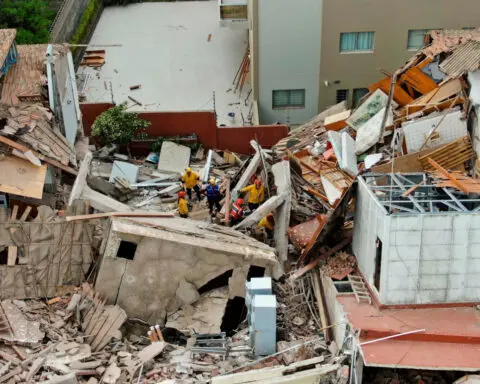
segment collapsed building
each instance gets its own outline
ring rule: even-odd
[[[0,382],[119,382],[224,382],[358,383],[386,379],[453,382],[468,372],[478,371],[480,330],[477,323],[478,283],[476,234],[479,208],[478,154],[478,82],[480,31],[431,31],[428,45],[402,67],[372,86],[356,110],[348,110],[344,102],[331,107],[289,134],[268,150],[254,140],[250,142],[252,156],[189,144],[196,139],[189,136],[163,141],[159,155],[135,160],[111,147],[88,146],[82,127],[68,49],[63,46],[41,46],[33,56],[36,70],[31,83],[25,81],[23,69],[30,65],[27,52],[33,49],[14,45],[14,31],[2,31],[10,42],[2,69],[3,76],[0,181],[1,200],[0,339],[12,344],[0,345]],[[179,178],[185,167],[192,167],[204,182],[214,175],[223,194],[222,209],[213,219],[202,202],[194,202],[188,219],[176,217],[176,194],[182,187]],[[229,229],[229,207],[255,175],[264,179],[266,200],[240,223]],[[256,234],[257,223],[271,211],[275,217],[274,238],[266,240]],[[271,350],[276,351],[257,355],[254,350]],[[34,330],[25,337],[21,327]]]

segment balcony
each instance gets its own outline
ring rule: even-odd
[[[219,4],[220,23],[222,26],[237,27],[248,28],[248,0],[218,0]]]

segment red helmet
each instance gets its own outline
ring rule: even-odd
[[[238,198],[236,201],[236,204],[241,206],[242,204],[243,206],[244,200],[242,198]]]
[[[255,184],[258,188],[259,187],[262,185],[262,180],[258,178],[255,180]]]
[[[178,197],[181,198],[182,198],[186,196],[186,192],[185,191],[182,191],[178,192]]]

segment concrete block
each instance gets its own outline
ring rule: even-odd
[[[380,293],[382,303],[389,304],[410,304],[414,302],[416,290],[390,290],[386,292],[382,292]]]
[[[400,290],[411,291],[416,291],[418,276],[402,276],[390,275],[387,280],[387,290],[390,291]]]
[[[158,165],[158,170],[163,172],[172,173],[177,173],[181,174],[184,172],[185,168],[189,166],[190,162],[190,155],[191,151],[190,148],[182,145],[178,145],[175,143],[168,141],[164,141],[162,145]]]
[[[420,230],[422,227],[422,220],[423,215],[414,215],[410,216],[395,216],[391,218],[391,231],[412,231],[416,229]]]
[[[420,289],[420,291],[425,290],[439,290],[446,289],[448,285],[448,275],[427,275],[429,276],[424,276],[420,277],[419,285]]]
[[[126,179],[130,185],[136,183],[139,171],[139,167],[133,164],[126,162],[116,160],[114,161],[110,177],[108,182],[114,183],[116,177]]]
[[[447,291],[444,289],[435,289],[433,290],[424,290],[417,292],[416,301],[416,303],[420,304],[441,303],[445,302],[447,295]]]
[[[465,243],[461,244],[456,244],[451,247],[452,253],[452,259],[455,260],[466,260],[469,256],[470,247],[466,241]]]
[[[480,280],[478,277],[478,273],[469,273],[465,275],[465,286],[468,288],[476,288],[476,289],[480,288]],[[477,293],[478,298],[480,299],[480,289]]]
[[[465,288],[460,288],[456,289],[449,289],[447,292],[447,301],[450,302],[466,302],[470,300],[467,297],[465,292]]]
[[[273,354],[276,352],[276,329],[273,331],[256,330],[254,335],[254,351],[256,357],[261,356],[265,356]]]
[[[457,245],[467,244],[469,240],[469,232],[468,230],[455,227],[453,234],[453,243]]]
[[[443,229],[428,229],[425,227],[422,234],[422,243],[430,245],[430,244],[439,245],[450,245],[453,241],[452,231],[451,228]]]
[[[394,261],[418,261],[420,257],[420,249],[421,249],[420,245],[413,245],[406,244],[402,245],[398,245],[390,247],[389,258],[389,262]]]
[[[248,306],[252,303],[254,295],[271,295],[272,291],[272,282],[271,277],[263,277],[261,278],[252,278],[248,281],[245,282],[246,290],[246,305]]]
[[[255,295],[252,302],[251,321],[255,331],[271,331],[276,329],[276,297],[273,295]]]
[[[466,257],[463,259],[458,259],[456,260],[452,259],[451,267],[449,271],[450,276],[451,275],[462,275],[462,276],[467,272],[469,268],[469,265]]]
[[[73,372],[68,374],[60,376],[57,376],[47,381],[43,382],[45,384],[74,384],[78,383],[75,373],[74,374]]]
[[[465,274],[463,273],[461,274],[450,274],[448,277],[448,287],[450,291],[450,289],[457,290],[464,290],[465,286],[466,286],[465,281]]]
[[[424,244],[421,249],[420,258],[422,260],[434,260],[438,261],[443,260],[450,260],[452,247],[450,244]]]
[[[427,275],[436,275],[449,274],[451,269],[452,263],[450,260],[433,260],[435,261],[422,260],[420,263],[420,269],[419,273],[422,278]]]
[[[200,296],[197,289],[193,284],[188,282],[183,279],[180,282],[178,287],[176,291],[176,296],[180,302],[184,305],[188,305],[194,303],[199,297]]]
[[[402,260],[404,261],[389,261],[388,266],[388,275],[390,279],[393,276],[403,277],[415,275],[418,275],[418,262],[414,260],[412,261]]]
[[[451,231],[453,227],[453,223],[455,216],[450,213],[446,214],[433,214],[435,215],[430,214],[424,215],[423,220],[423,226],[424,230],[432,231],[437,230],[447,230]]]
[[[414,230],[393,230],[390,234],[390,245],[402,245],[406,244],[413,245],[420,245],[422,239],[420,231]]]

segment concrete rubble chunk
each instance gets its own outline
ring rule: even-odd
[[[187,166],[188,167],[190,163],[191,148],[168,141],[163,141],[161,148],[160,155],[157,169],[162,172],[171,173],[175,173],[182,174]]]
[[[139,352],[137,356],[139,360],[143,363],[145,363],[149,361],[157,356],[162,353],[165,348],[166,344],[165,342],[154,342],[143,349]]]
[[[48,384],[77,384],[78,382],[75,373],[74,374],[73,372],[68,374],[54,377],[47,381],[42,382]]]
[[[106,370],[102,378],[102,382],[106,384],[113,384],[117,383],[121,375],[121,369],[114,363],[113,363],[109,365],[109,366]]]
[[[200,296],[197,289],[193,284],[188,282],[183,279],[180,282],[176,292],[176,296],[184,305],[188,305],[191,304],[196,301],[199,297]]]
[[[136,183],[139,171],[139,167],[133,164],[127,162],[121,161],[114,161],[111,174],[109,180],[110,183],[115,183],[116,178],[126,179],[129,184],[133,184]]]

